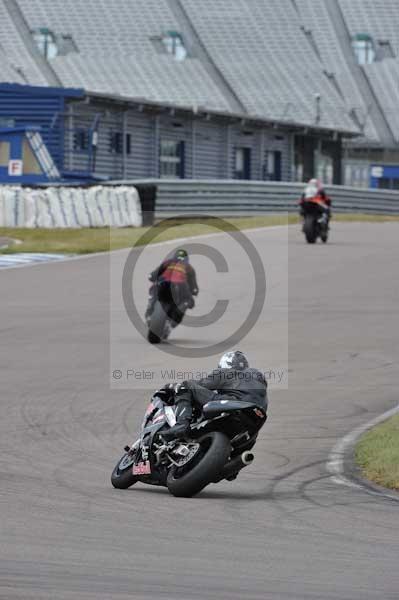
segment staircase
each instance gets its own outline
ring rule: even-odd
[[[54,179],[60,179],[60,174],[39,132],[27,131],[26,136],[35,155],[41,167],[43,172],[49,180]]]

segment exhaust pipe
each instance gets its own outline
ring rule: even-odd
[[[245,451],[239,456],[227,462],[220,473],[217,477],[212,483],[216,483],[224,479],[227,479],[235,475],[242,469],[252,463],[254,459],[254,454],[248,451]]]
[[[241,458],[244,465],[245,466],[246,466],[252,463],[254,459],[254,454],[248,451],[246,451],[241,454]]]

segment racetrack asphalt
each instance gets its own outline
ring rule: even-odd
[[[125,348],[137,367],[167,366],[178,361],[148,344],[133,329],[123,330],[124,317],[119,310],[110,310],[109,259],[105,256],[1,271],[0,426],[0,600],[157,600],[304,600],[397,600],[399,595],[399,503],[335,484],[325,467],[330,450],[344,434],[398,403],[398,283],[399,226],[395,224],[332,224],[331,243],[308,246],[296,226],[289,232],[289,388],[270,390],[270,419],[260,433],[254,464],[243,471],[237,480],[210,486],[194,499],[175,499],[164,489],[139,484],[126,491],[112,489],[109,476],[126,443],[134,440],[147,404],[149,390],[110,388],[110,353]],[[275,307],[286,277],[278,257],[285,243],[286,232],[282,228],[247,233],[267,264],[274,320],[266,328],[267,316],[240,344],[255,365],[264,368],[285,325],[286,312]],[[198,260],[201,293],[196,311],[207,304],[215,275]],[[187,344],[193,331],[183,326],[172,335]],[[147,282],[138,288],[140,308],[145,304]],[[243,274],[238,267],[231,275],[240,289]],[[160,249],[152,249],[148,271],[160,256]],[[214,243],[222,251],[227,238],[221,236]],[[194,337],[200,344],[202,329],[196,329]],[[109,317],[117,322],[109,333]],[[201,361],[208,367],[216,357]]]

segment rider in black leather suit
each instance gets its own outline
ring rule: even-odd
[[[188,430],[193,416],[193,407],[201,410],[204,405],[213,400],[237,400],[254,402],[263,412],[266,420],[268,406],[267,389],[267,383],[262,373],[258,370],[250,367],[244,354],[239,351],[224,354],[219,363],[219,368],[198,382],[191,380],[179,384],[175,387],[174,402],[176,406],[176,424],[161,435],[167,441],[180,437],[184,437]],[[170,386],[163,388],[166,393]]]

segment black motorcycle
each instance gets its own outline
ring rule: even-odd
[[[146,318],[148,329],[148,334],[147,339],[152,344],[157,344],[165,340],[169,337],[170,333],[182,320],[186,310],[194,305],[186,293],[185,295],[179,286],[171,284],[167,282],[157,284],[155,292],[156,296],[156,300],[150,313]]]
[[[328,239],[329,225],[328,213],[324,205],[314,200],[308,200],[303,203],[303,214],[304,218],[303,229],[307,243],[314,244],[319,236],[323,243],[326,243]]]
[[[175,408],[168,405],[155,395],[150,403],[145,414],[139,439],[131,447],[125,446],[125,453],[114,468],[111,477],[112,484],[115,488],[127,489],[139,481],[148,485],[166,486],[172,495],[182,497],[191,497],[198,493],[210,483],[216,483],[224,479],[233,480],[242,468],[252,463],[254,456],[250,451],[254,445],[259,430],[266,420],[266,413],[252,402],[231,400],[214,400],[204,406],[201,414],[197,414],[185,439],[174,440],[166,442],[162,436],[162,432],[176,424]]]

